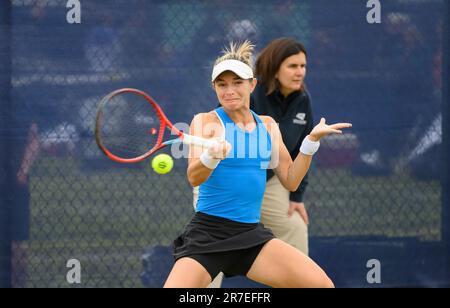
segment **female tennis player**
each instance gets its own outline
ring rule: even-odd
[[[257,83],[250,68],[253,45],[247,41],[239,45],[232,43],[216,61],[212,74],[212,84],[221,106],[213,111],[195,116],[191,125],[191,134],[205,138],[216,138],[220,140],[219,145],[204,151],[197,147],[191,147],[187,176],[192,186],[200,186],[196,213],[183,232],[174,242],[174,253],[175,263],[164,287],[185,288],[206,287],[219,272],[223,272],[226,277],[241,275],[263,284],[274,287],[333,287],[332,281],[320,267],[308,257],[293,247],[278,239],[259,222],[261,206],[266,184],[266,168],[272,167],[283,186],[290,191],[295,191],[309,168],[313,155],[319,147],[319,140],[326,135],[334,133],[342,133],[340,129],[350,127],[349,123],[340,123],[328,126],[323,118],[302,143],[299,154],[293,162],[282,140],[280,131],[272,118],[265,116],[258,116],[249,109],[250,95]]]

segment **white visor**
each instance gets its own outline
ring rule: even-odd
[[[212,81],[214,82],[217,77],[221,74],[226,71],[231,71],[233,72],[241,78],[244,79],[249,79],[253,78],[253,72],[250,66],[240,61],[236,60],[226,60],[219,63],[215,66],[214,66],[212,74]]]

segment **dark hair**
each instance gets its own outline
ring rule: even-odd
[[[268,44],[261,52],[256,61],[255,67],[255,72],[259,82],[266,87],[268,95],[275,91],[279,87],[279,83],[275,77],[283,61],[290,56],[295,55],[301,52],[307,56],[306,48],[303,45],[292,38],[279,38]],[[302,85],[302,92],[304,89],[304,85]]]

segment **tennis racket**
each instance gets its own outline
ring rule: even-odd
[[[146,93],[137,89],[128,88],[124,88],[112,92],[104,97],[101,101],[99,105],[96,118],[95,135],[97,144],[104,154],[112,160],[121,163],[136,163],[144,160],[157,151],[169,145],[180,143],[208,148],[218,145],[216,141],[206,139],[186,134],[176,128],[168,119],[158,104]],[[177,138],[171,140],[163,141],[166,128],[170,130]]]

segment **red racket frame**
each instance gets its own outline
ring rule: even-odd
[[[163,142],[164,133],[166,128],[170,129],[173,134],[177,135],[179,140],[183,140],[183,132],[177,129],[170,121],[164,113],[161,108],[150,95],[140,90],[131,88],[123,88],[112,92],[103,98],[100,104],[96,119],[95,135],[97,144],[104,154],[110,159],[117,162],[127,164],[141,162],[157,151],[175,142],[173,140],[165,142]],[[154,109],[156,112],[160,121],[159,131],[156,144],[154,147],[144,154],[134,158],[122,158],[110,152],[103,144],[101,139],[102,107],[106,104],[114,97],[125,93],[129,93],[142,96]],[[149,129],[149,135],[150,133],[150,127]]]

